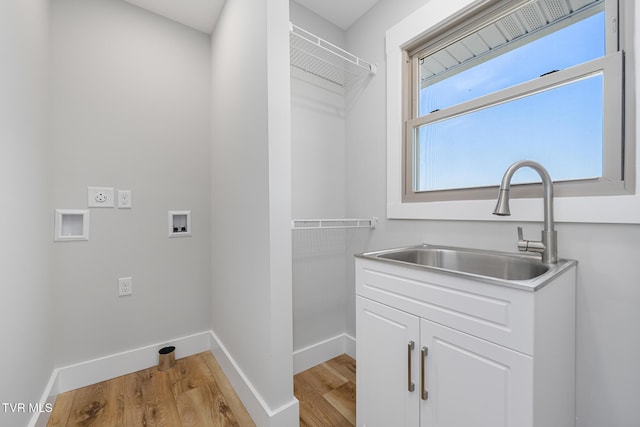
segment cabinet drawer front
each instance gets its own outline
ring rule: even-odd
[[[407,312],[485,339],[530,355],[533,355],[533,292],[526,291],[474,281],[459,277],[425,270],[399,266],[358,258],[356,262],[356,294],[396,307]]]

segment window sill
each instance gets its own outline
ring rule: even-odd
[[[511,199],[510,206],[512,215],[507,217],[497,217],[492,214],[497,200],[480,200],[419,203],[412,203],[390,202],[387,206],[387,217],[391,219],[465,220],[470,221],[543,221],[543,202],[541,198],[533,199]],[[554,214],[556,222],[589,223],[628,223],[633,224],[640,223],[640,198],[636,195],[622,196],[592,197],[554,198]]]

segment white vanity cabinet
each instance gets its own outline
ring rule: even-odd
[[[566,266],[550,281],[535,289],[501,281],[482,280],[359,257],[356,261],[356,291],[357,425],[371,427],[403,426],[446,427],[566,427],[575,426],[575,263]]]

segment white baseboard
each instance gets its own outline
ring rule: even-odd
[[[296,374],[345,353],[354,358],[355,358],[355,339],[345,333],[301,349],[294,351],[293,356],[294,374]]]
[[[211,351],[256,424],[260,426],[297,426],[299,421],[299,403],[295,398],[278,408],[273,409],[269,407],[214,333],[210,331],[206,331],[162,343],[147,346],[67,366],[54,369],[40,401],[41,407],[48,403],[53,403],[57,394],[148,368],[158,363],[158,350],[165,346],[171,345],[176,347],[176,359],[182,358],[205,351]],[[355,358],[355,339],[346,333],[294,352],[293,358],[295,374],[345,353]],[[45,427],[50,413],[34,414],[28,427]]]
[[[212,345],[211,338],[211,333],[207,331],[172,340],[162,343],[147,346],[115,354],[71,365],[54,369],[49,381],[41,398],[41,408],[46,403],[53,403],[58,394],[78,388],[86,386],[151,367],[158,363],[158,351],[165,346],[175,346],[176,358],[183,358],[204,351],[211,350]],[[30,422],[28,427],[38,427],[45,426],[49,417],[49,413],[35,413]]]
[[[345,334],[345,353],[354,359],[356,358],[356,339],[353,337],[349,335]]]
[[[291,427],[299,425],[299,401],[292,396],[292,400],[278,408],[274,409],[270,408],[236,362],[231,356],[223,344],[211,330],[212,342],[212,352],[216,360],[222,369],[230,383],[254,421],[258,426]]]
[[[53,392],[57,394],[103,381],[152,367],[158,363],[158,351],[165,346],[176,346],[175,357],[178,359],[211,349],[210,332],[202,332],[196,334],[111,355],[64,367],[58,370],[57,380]]]
[[[52,409],[56,398],[57,393],[54,394],[52,391],[54,388],[59,370],[60,369],[54,369],[46,386],[39,403],[39,408],[45,408],[50,404]],[[46,427],[49,420],[50,412],[37,412],[39,413],[34,413],[29,422],[28,427]]]

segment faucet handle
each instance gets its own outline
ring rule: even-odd
[[[525,240],[523,237],[523,231],[522,227],[518,226],[517,228],[518,240],[517,247],[520,252],[532,252],[543,253],[545,249],[544,243],[540,241],[535,241]]]
[[[528,247],[529,241],[524,239],[523,234],[523,228],[520,226],[518,226],[517,229],[518,240],[517,245],[518,249],[520,252],[524,252],[528,251]]]

